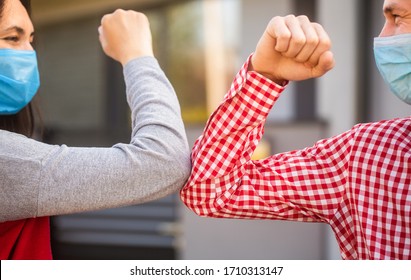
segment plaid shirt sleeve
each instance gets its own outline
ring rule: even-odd
[[[284,88],[253,71],[247,71],[250,58],[236,76],[222,103],[210,117],[202,136],[196,141],[192,151],[192,174],[180,193],[182,201],[192,210],[199,215],[212,217],[233,218],[280,219],[302,221],[328,221],[337,210],[344,194],[351,145],[355,130],[349,131],[336,137],[320,141],[312,147],[302,150],[274,155],[266,159],[257,161],[251,160],[252,154],[263,134],[265,120],[270,110],[280,95]]]

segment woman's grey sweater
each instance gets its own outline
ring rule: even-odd
[[[16,220],[26,218],[64,214],[137,204],[163,197],[180,189],[190,173],[190,153],[176,95],[171,85],[160,68],[155,58],[143,57],[129,62],[124,68],[127,98],[132,114],[132,132],[130,144],[119,143],[109,148],[79,148],[44,144],[21,135],[0,130],[0,221]]]

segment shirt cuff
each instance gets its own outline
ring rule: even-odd
[[[255,73],[253,76],[259,77],[257,78],[261,81],[262,81],[267,84],[271,84],[275,85],[275,88],[277,88],[281,91],[283,91],[289,83],[289,81],[287,81],[283,84],[281,84],[281,85],[274,82],[263,75],[255,71],[248,71],[249,66],[251,62],[251,59],[254,54],[253,52],[248,58],[246,62],[243,67],[244,67],[244,69],[247,73],[248,74]]]
[[[284,85],[279,85],[261,74],[255,71],[247,71],[253,54],[251,54],[243,65],[240,70],[235,77],[230,89],[225,96],[224,101],[232,98],[240,92],[242,91],[242,89],[248,85],[253,85],[254,88],[258,89],[265,89],[268,91],[264,93],[267,97],[269,96],[273,96],[277,98],[280,93],[285,89],[288,83]]]

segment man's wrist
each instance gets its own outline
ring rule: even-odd
[[[250,60],[247,71],[253,71],[258,73],[262,75],[273,82],[277,84],[277,85],[284,86],[288,84],[288,80],[280,79],[277,77],[266,71],[264,71],[253,66],[255,65],[254,59],[254,55],[253,55]]]

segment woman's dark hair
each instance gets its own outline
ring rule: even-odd
[[[38,115],[38,110],[33,109],[36,107],[33,101],[32,101],[18,113],[13,115],[0,115],[0,129],[7,130],[13,132],[19,133],[25,135],[29,137],[33,136],[35,128],[35,110]],[[21,0],[21,2],[30,15],[31,9],[30,0]],[[4,10],[6,0],[0,0],[0,20],[1,20]]]

